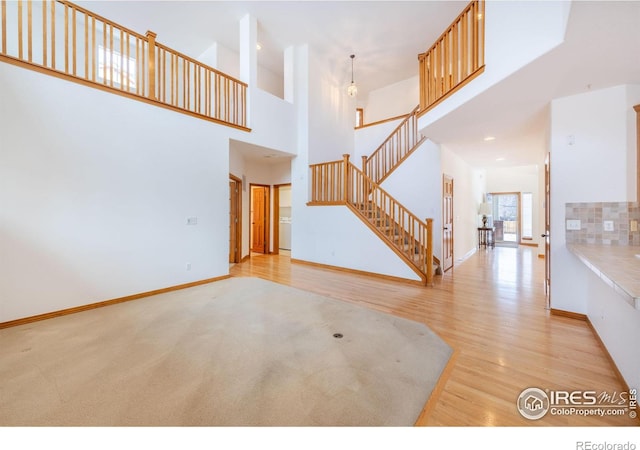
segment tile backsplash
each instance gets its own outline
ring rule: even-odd
[[[640,227],[640,208],[637,203],[623,202],[597,202],[593,203],[567,203],[565,207],[565,220],[580,220],[580,230],[566,230],[566,221],[565,223],[566,243],[584,244],[627,245],[640,245],[640,233],[637,229],[631,232],[631,222],[635,221]],[[613,231],[605,231],[604,221],[611,221],[613,225]]]

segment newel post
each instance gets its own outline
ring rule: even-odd
[[[433,285],[433,279],[434,275],[433,266],[433,218],[427,218],[426,221],[427,230],[426,243],[426,285]]]
[[[350,155],[348,154],[343,154],[344,166],[343,164],[344,176],[343,196],[343,200],[346,204],[348,201],[348,193],[350,180],[349,179],[349,161]]]
[[[368,176],[367,171],[367,161],[368,157],[364,154],[362,157],[362,171],[364,175],[363,181],[362,184],[362,203],[365,204],[368,199],[369,192],[371,188],[366,180]]]
[[[151,31],[147,31],[146,35],[147,39],[148,47],[148,94],[148,98],[155,100],[156,98],[155,79],[156,81],[155,66],[155,51],[156,45],[155,41],[157,34]]]

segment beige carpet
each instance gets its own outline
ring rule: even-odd
[[[452,352],[450,348],[424,325],[256,278],[232,278],[223,281],[0,331],[0,426],[411,426],[419,416]]]

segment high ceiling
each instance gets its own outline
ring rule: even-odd
[[[199,56],[216,41],[235,52],[239,47],[239,20],[249,13],[258,20],[258,40],[263,47],[258,54],[260,64],[279,74],[283,74],[283,51],[287,46],[305,43],[326,56],[333,69],[349,82],[351,75],[351,54],[355,54],[354,66],[359,92],[364,93],[415,76],[418,68],[417,55],[426,50],[460,13],[468,2],[464,1],[215,1],[90,1],[76,1],[76,3],[135,31],[143,33],[148,29],[157,33],[158,41],[192,57]]]
[[[624,84],[640,84],[640,1],[617,2],[607,1],[575,1],[572,5],[564,42],[560,45],[428,128],[425,133],[436,141],[444,144],[474,167],[504,167],[542,163],[548,146],[550,117],[550,102],[554,99]],[[496,138],[487,143],[482,139],[489,135]]]
[[[120,24],[142,33],[149,29],[157,33],[159,41],[191,56],[199,56],[215,42],[237,51],[239,43],[239,20],[248,13],[258,20],[258,40],[263,47],[258,54],[260,63],[275,72],[282,73],[283,48],[304,42],[327,57],[332,70],[348,83],[351,76],[350,54],[355,54],[355,75],[360,95],[417,75],[417,54],[425,51],[463,9],[467,1],[154,1],[113,1],[81,1],[77,3]],[[427,137],[445,145],[475,167],[526,165],[539,163],[546,144],[549,119],[549,102],[555,98],[624,83],[640,83],[640,1],[573,1],[565,43],[428,128]],[[483,142],[487,133],[496,136],[496,141]]]

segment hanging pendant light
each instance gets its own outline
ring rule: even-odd
[[[357,94],[357,86],[356,86],[353,78],[354,74],[354,70],[353,67],[355,55],[350,55],[350,56],[352,64],[352,72],[351,83],[348,88],[347,92],[350,97],[355,97]]]

